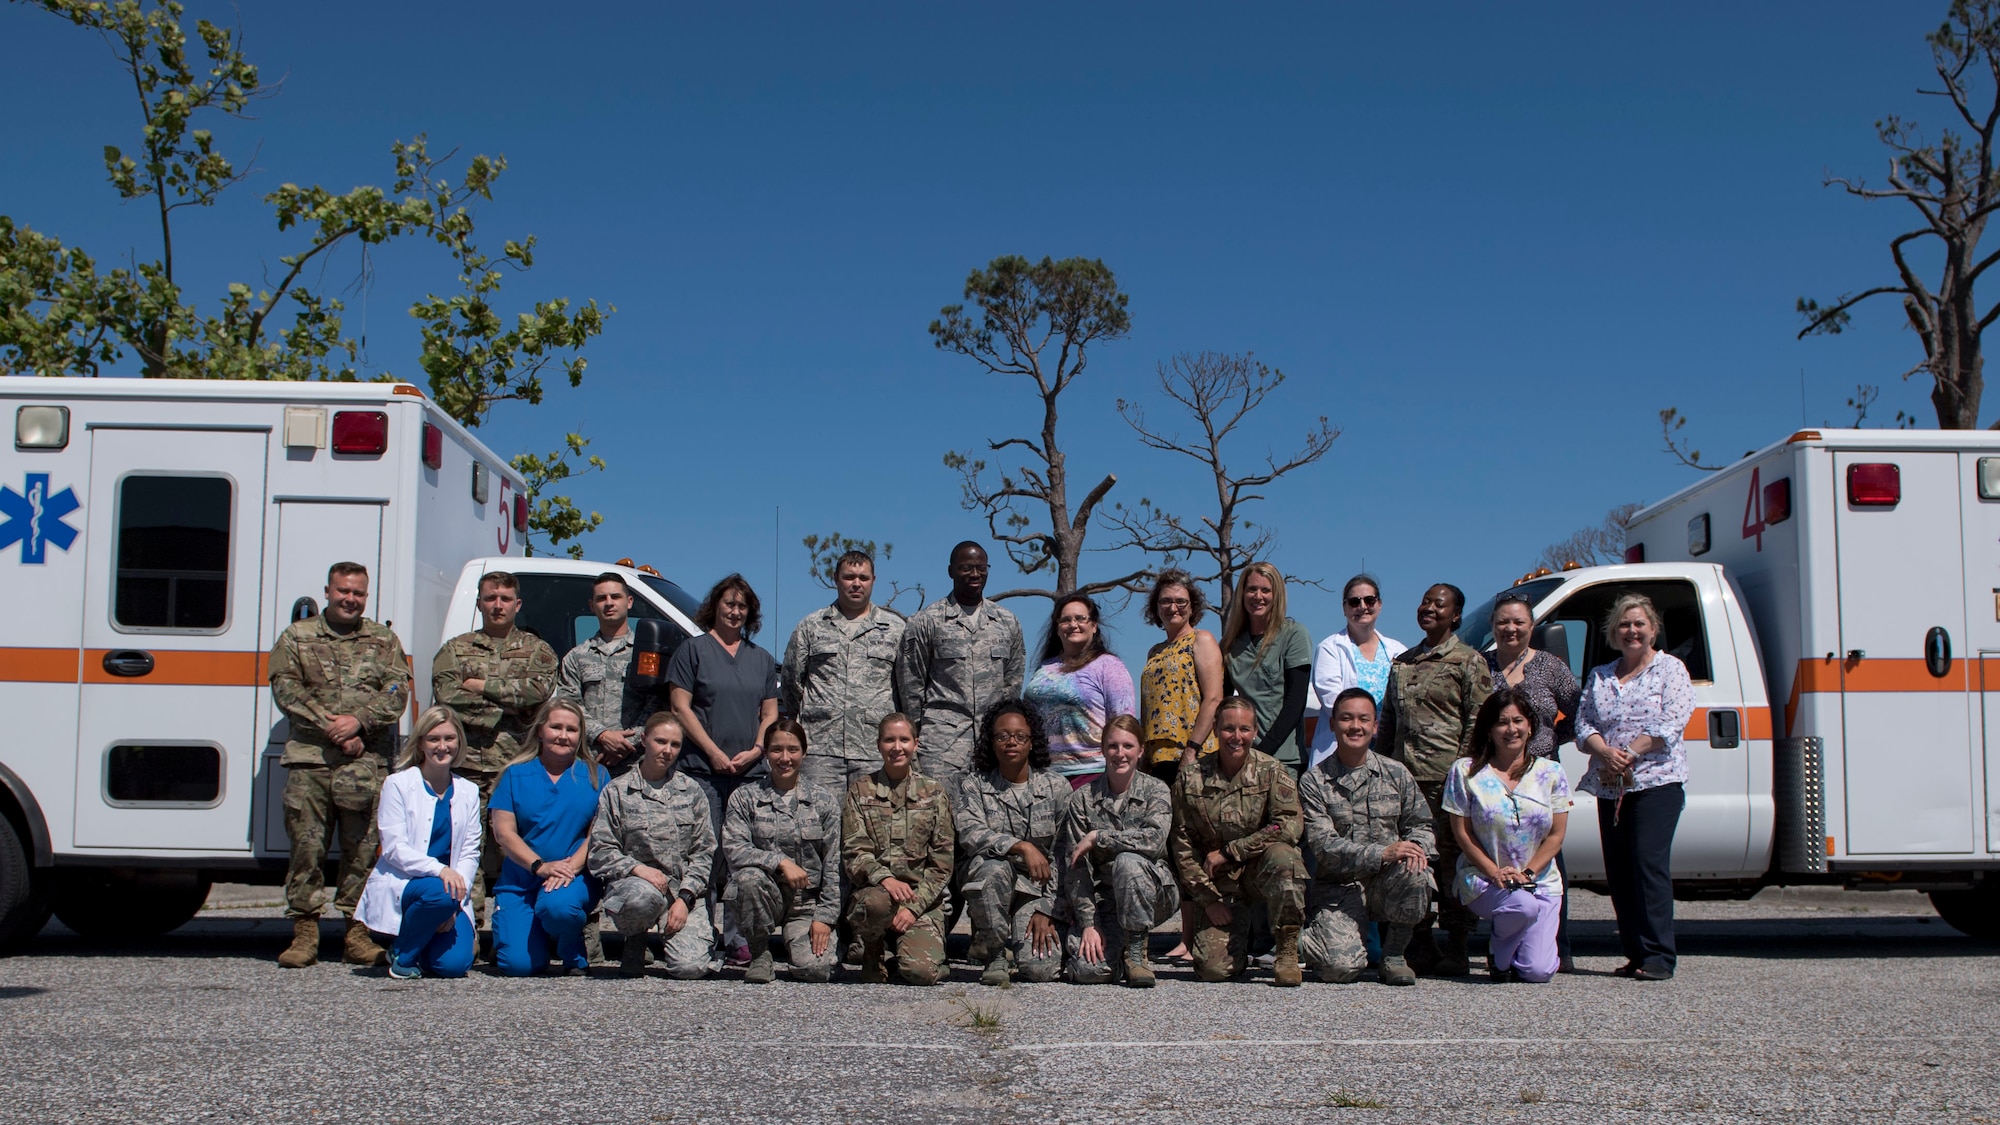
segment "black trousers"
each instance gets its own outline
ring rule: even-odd
[[[1672,841],[1686,800],[1682,783],[1669,784],[1624,794],[1622,801],[1600,798],[1596,803],[1607,878],[1624,954],[1630,961],[1672,973],[1676,964],[1671,867]]]

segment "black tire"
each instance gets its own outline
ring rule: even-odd
[[[1929,897],[1940,916],[1951,926],[1970,937],[1986,942],[2000,942],[2000,881],[1988,881],[1966,890],[1939,890],[1929,892]]]
[[[57,919],[84,938],[95,940],[145,940],[175,930],[197,914],[209,894],[210,882],[189,872],[132,873],[86,869],[61,870],[51,891],[51,906]]]
[[[49,917],[45,880],[37,879],[26,851],[11,822],[0,816],[0,951],[12,950],[38,933]]]

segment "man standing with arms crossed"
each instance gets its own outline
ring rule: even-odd
[[[960,778],[972,770],[974,746],[980,718],[995,702],[1022,694],[1026,657],[1021,626],[1014,614],[983,597],[989,569],[987,552],[977,542],[965,541],[953,548],[948,572],[953,584],[952,593],[921,610],[908,620],[895,677],[905,713],[917,727],[921,771],[941,781],[955,801]]]
[[[881,762],[876,746],[876,723],[896,709],[895,672],[906,625],[900,613],[871,604],[875,582],[874,559],[862,551],[849,551],[836,560],[834,603],[807,616],[795,628],[784,651],[780,674],[780,708],[803,725],[809,737],[801,777],[841,799],[852,782],[871,773]]]
[[[584,707],[584,738],[613,778],[629,770],[640,748],[639,732],[657,703],[638,708],[628,699],[627,679],[632,659],[634,638],[628,621],[634,597],[621,575],[606,571],[593,581],[589,608],[599,623],[599,634],[571,648],[562,658],[557,680],[557,693],[577,699]]]
[[[343,953],[350,964],[386,964],[386,955],[353,914],[377,851],[376,803],[396,748],[398,726],[410,699],[410,665],[394,633],[365,617],[370,577],[362,564],[341,561],[329,568],[323,613],[287,626],[269,656],[269,679],[275,703],[289,721],[289,734],[281,762],[288,775],[283,797],[284,818],[291,849],[286,885],[287,912],[294,919],[294,939],[278,960],[281,967],[303,968],[318,961],[319,915],[326,899],[323,870],[329,835],[339,829],[341,856],[334,906],[348,919]]]
[[[455,772],[478,786],[482,820],[498,775],[520,751],[536,710],[552,696],[559,667],[552,648],[539,638],[514,626],[520,608],[519,583],[512,573],[497,571],[480,576],[477,604],[482,618],[482,629],[454,637],[439,650],[433,661],[433,702],[454,708],[465,726],[468,747],[462,764]],[[475,916],[500,863],[500,853],[493,841],[489,825],[484,838],[480,872],[473,889]]]

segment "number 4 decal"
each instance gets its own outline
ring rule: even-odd
[[[1762,535],[1767,526],[1764,516],[1760,483],[1760,468],[1753,468],[1742,522],[1742,539],[1756,538],[1756,551],[1762,552]]]

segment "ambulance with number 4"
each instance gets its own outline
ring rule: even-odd
[[[617,569],[639,595],[634,617],[665,618],[668,639],[690,635],[694,601],[671,583],[639,568],[522,556],[528,512],[521,476],[411,386],[399,383],[247,382],[9,377],[0,380],[0,411],[13,427],[12,445],[0,448],[0,841],[0,947],[36,933],[52,911],[74,930],[130,936],[174,928],[197,912],[212,880],[279,883],[286,863],[279,758],[288,729],[267,688],[267,652],[289,622],[318,613],[330,564],[357,560],[371,571],[368,616],[393,628],[412,661],[418,700],[428,700],[431,659],[445,638],[478,626],[477,575],[503,566],[522,577],[522,622],[562,652],[596,628],[586,606],[592,574]]]
[[[1945,921],[1972,935],[2000,940],[2000,432],[1802,429],[1634,515],[1625,564],[1529,574],[1512,588],[1534,603],[1538,645],[1566,656],[1578,676],[1619,655],[1601,636],[1602,619],[1620,593],[1649,595],[1665,619],[1662,647],[1688,664],[1698,706],[1683,738],[1688,758],[1687,804],[1673,848],[1676,891],[1684,896],[1750,894],[1763,886],[1809,883],[1926,890]],[[1579,884],[1603,879],[1593,799],[1582,795],[1564,848],[1570,875]],[[1467,612],[1463,634],[1477,648],[1490,644],[1490,601]],[[1573,783],[1589,765],[1573,743],[1560,751]]]

